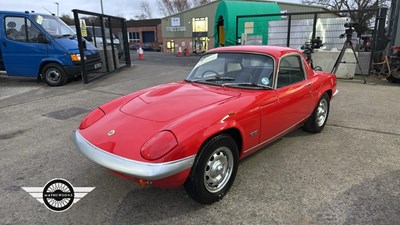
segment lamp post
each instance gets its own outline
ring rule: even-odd
[[[103,7],[103,2],[104,1],[100,0],[101,6],[101,13],[104,14]]]
[[[59,17],[59,3],[57,2],[54,3],[57,5],[57,17]]]

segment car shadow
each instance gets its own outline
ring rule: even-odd
[[[255,157],[262,152],[267,152],[271,149],[275,149],[273,146],[283,141],[287,141],[285,139],[297,137],[300,137],[313,135],[313,134],[302,130],[302,128],[298,128],[298,129],[292,131],[287,134],[264,147],[251,154],[240,160],[240,163],[246,162],[246,161],[251,159],[251,158]]]
[[[386,173],[380,174],[373,178],[364,180],[360,183],[352,186],[348,189],[340,193],[334,198],[309,213],[313,218],[313,224],[325,224],[323,225],[336,224],[354,225],[363,224],[399,224],[400,218],[400,199],[399,195],[400,191],[400,169]]]
[[[134,190],[128,193],[117,208],[111,224],[130,224],[134,221],[135,224],[139,224],[156,223],[163,220],[178,217],[184,214],[191,213],[200,210],[206,206],[194,201],[188,196],[183,188],[174,189],[152,188],[143,188]]]

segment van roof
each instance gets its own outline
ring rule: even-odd
[[[33,11],[27,11],[23,12],[19,11],[0,11],[0,15],[3,14],[9,14],[22,16],[27,15],[41,15],[52,16],[56,16],[54,15],[49,14],[37,13]]]

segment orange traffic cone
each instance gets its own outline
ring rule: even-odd
[[[179,57],[183,56],[182,49],[181,47],[178,47],[178,51],[177,56]]]
[[[144,53],[142,48],[140,47],[138,51],[138,56],[139,60],[143,60],[144,58]]]

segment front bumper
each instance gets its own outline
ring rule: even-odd
[[[138,178],[149,180],[157,180],[168,177],[183,171],[189,168],[193,165],[196,154],[182,159],[169,162],[161,163],[154,163],[142,162],[125,158],[112,154],[101,149],[88,142],[79,132],[77,129],[74,133],[74,141],[79,151],[92,161],[102,166],[111,170],[115,171]]]
[[[89,73],[97,70],[101,68],[102,66],[102,62],[100,58],[97,59],[89,60],[88,59],[85,63],[86,67],[86,71]],[[82,67],[81,63],[80,63],[69,66],[66,66],[64,67],[66,71],[68,77],[72,77],[78,75],[80,75],[82,71]],[[100,64],[100,68],[99,66]]]

